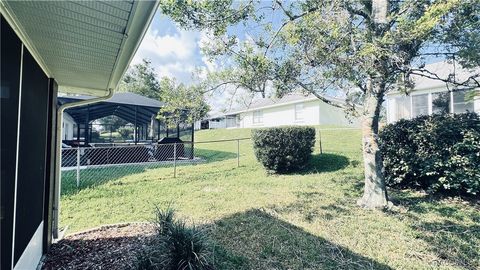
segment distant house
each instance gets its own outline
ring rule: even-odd
[[[325,125],[348,126],[358,126],[358,120],[354,118],[347,118],[343,110],[329,105],[312,95],[306,95],[294,93],[280,98],[266,98],[253,103],[249,106],[245,108],[233,110],[224,114],[207,118],[208,124],[208,128],[244,128],[267,127],[290,125]]]
[[[195,128],[196,130],[203,129],[217,129],[233,127],[231,121],[231,117],[228,116],[223,113],[213,113],[215,114],[210,114],[205,117],[200,121],[195,122]],[[227,123],[227,119],[228,121],[228,126]]]
[[[386,99],[387,115],[387,122],[391,123],[401,119],[410,119],[420,115],[429,115],[435,113],[460,113],[468,111],[480,113],[480,98],[478,94],[480,88],[467,88],[465,87],[457,89],[452,85],[448,86],[445,82],[417,75],[414,78],[415,87],[409,95],[399,92],[393,92],[388,94]],[[438,76],[443,79],[447,79],[454,74],[456,81],[464,81],[474,74],[475,72],[470,71],[446,62],[438,62],[432,64],[426,65],[425,69]],[[473,92],[477,92],[476,97],[468,97]]]

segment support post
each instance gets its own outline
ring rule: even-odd
[[[76,180],[77,188],[79,188],[80,182],[80,159],[81,161],[80,156],[80,147],[77,147],[77,163],[76,176]]]
[[[191,139],[191,153],[190,157],[193,161],[194,157],[194,124],[192,124]]]
[[[177,143],[174,143],[174,178],[176,178],[176,167],[177,151]]]
[[[61,136],[62,132],[62,124],[63,113],[65,109],[76,107],[109,99],[113,96],[113,89],[108,89],[108,95],[91,99],[68,103],[61,105],[57,110],[56,134],[55,136],[56,140],[55,149],[56,156],[55,163],[55,174],[54,193],[55,193],[52,210],[52,234],[53,238],[58,238],[59,230],[60,194],[61,196],[61,167],[62,161],[61,152],[62,140]]]
[[[321,133],[320,128],[318,133],[319,141],[319,146],[320,154],[323,154],[322,144]]]
[[[135,112],[134,127],[134,142],[136,146],[138,139],[137,124],[137,106],[135,106]]]
[[[87,145],[89,144],[90,130],[90,124],[89,126],[90,118],[90,107],[91,106],[87,105],[87,114],[85,124],[84,141],[85,145]]]

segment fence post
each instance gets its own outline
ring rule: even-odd
[[[177,143],[174,143],[174,178],[176,178],[176,167],[177,151]]]
[[[80,147],[77,147],[77,165],[76,178],[77,188],[79,187],[80,183]]]
[[[318,132],[319,138],[319,146],[320,154],[323,154],[322,145],[321,132],[319,128]]]
[[[239,163],[240,159],[239,154],[239,141],[241,140],[237,139],[237,167],[239,167]]]

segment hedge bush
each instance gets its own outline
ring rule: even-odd
[[[433,193],[438,193],[462,195],[476,195],[480,193],[480,116],[475,113],[466,113],[462,114],[437,114],[430,116],[422,116],[409,120],[402,120],[386,126],[380,133],[379,140],[381,153],[383,158],[384,172],[387,185],[399,188],[420,188]]]
[[[281,127],[257,129],[252,130],[252,136],[254,151],[258,161],[262,163],[265,168],[276,173],[289,172],[304,168],[308,163],[311,157],[312,151],[315,141],[315,129],[312,127],[293,127]]]

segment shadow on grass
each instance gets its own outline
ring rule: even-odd
[[[283,214],[295,214],[301,217],[305,221],[309,223],[313,222],[319,218],[326,220],[333,220],[333,219],[351,214],[351,211],[348,207],[349,202],[341,199],[334,203],[326,204],[319,207],[318,204],[324,194],[320,192],[299,192],[301,193],[296,193],[297,199],[296,201],[290,204],[286,205],[273,205],[269,208],[276,213]]]
[[[343,247],[309,233],[298,227],[281,220],[263,211],[254,209],[227,217],[217,222],[211,231],[212,237],[222,248],[224,252],[219,253],[216,258],[219,269],[391,269],[390,267],[353,252]]]
[[[313,173],[332,172],[340,170],[346,168],[349,164],[349,160],[346,156],[330,153],[325,153],[321,154],[313,155],[308,166],[302,173]]]
[[[436,195],[421,195],[410,192],[401,192],[395,191],[390,194],[392,199],[396,204],[408,209],[408,212],[404,214],[397,214],[397,217],[403,219],[408,218],[410,225],[417,233],[417,237],[429,244],[431,250],[441,259],[456,266],[466,269],[480,269],[480,225],[480,204],[470,201],[459,201],[459,200]],[[467,206],[472,210],[467,210]],[[426,218],[427,214],[431,218]]]
[[[342,155],[335,154],[331,153],[325,153],[313,155],[309,163],[305,168],[298,171],[286,172],[278,173],[281,174],[289,175],[298,174],[303,175],[308,174],[328,172],[332,172],[344,169],[350,164],[348,158]]]

